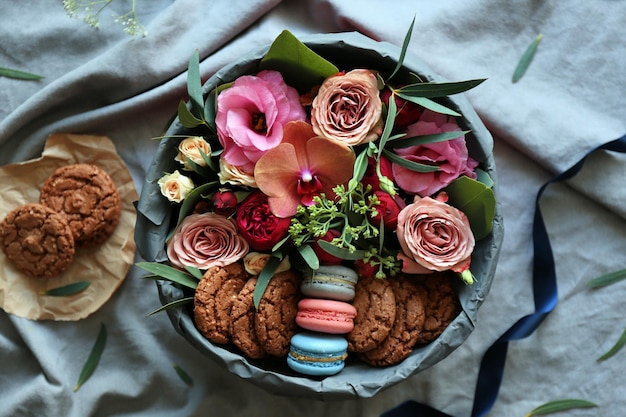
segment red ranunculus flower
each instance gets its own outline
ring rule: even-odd
[[[364,186],[371,185],[373,191],[377,191],[381,190],[380,180],[376,171],[376,161],[373,157],[368,157],[368,165],[365,173],[361,181]],[[381,155],[380,158],[380,173],[384,176],[393,181],[393,177],[392,164],[387,158]]]
[[[219,214],[226,216],[230,216],[236,212],[237,204],[237,200],[236,196],[234,192],[230,190],[219,190],[212,196],[213,211]]]
[[[385,226],[385,230],[395,230],[398,222],[398,216],[400,212],[406,205],[399,196],[396,199],[386,192],[382,191],[375,191],[374,193],[377,197],[380,204],[376,208],[379,214],[371,219],[372,224],[380,227],[381,216]]]
[[[273,215],[269,207],[267,196],[259,191],[253,191],[238,205],[235,218],[240,234],[249,244],[252,249],[259,251],[265,251],[270,250],[277,243],[286,236],[291,222],[290,218],[280,218]]]

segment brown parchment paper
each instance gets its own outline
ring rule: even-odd
[[[112,178],[121,197],[122,209],[120,221],[111,237],[101,245],[91,248],[77,247],[74,259],[67,271],[57,277],[46,279],[32,278],[18,271],[0,250],[0,306],[8,313],[34,320],[76,321],[86,317],[100,308],[122,283],[133,261],[136,245],[133,237],[136,215],[133,203],[138,197],[130,172],[117,153],[114,145],[109,138],[101,136],[66,134],[53,134],[48,137],[41,157],[33,160],[7,165],[0,168],[0,219],[22,204],[38,202],[40,191],[45,180],[58,168],[65,165],[79,163],[93,163],[105,170]],[[78,281],[89,281],[90,285],[82,292],[74,295],[57,297],[42,295],[41,292]]]

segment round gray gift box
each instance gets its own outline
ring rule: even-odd
[[[193,324],[192,306],[166,310],[176,330],[191,344],[231,372],[275,394],[323,399],[370,398],[377,393],[441,361],[465,341],[477,324],[477,313],[491,286],[503,237],[503,226],[500,205],[497,204],[492,233],[477,243],[472,259],[471,269],[476,279],[472,286],[466,286],[459,280],[458,291],[462,312],[434,342],[418,348],[400,364],[383,368],[374,368],[349,357],[343,371],[336,375],[324,378],[311,378],[295,373],[288,368],[285,361],[278,359],[250,360],[240,354],[235,347],[214,345],[203,337]],[[174,157],[177,151],[178,140],[165,138],[161,141],[145,179],[137,207],[137,221],[135,238],[139,252],[146,261],[166,262],[165,239],[175,216],[171,203],[162,196],[157,182],[164,172],[171,172],[178,167]],[[340,33],[315,35],[299,38],[307,46],[342,69],[363,68],[391,71],[400,57],[400,48],[388,43],[378,42],[357,33]],[[498,199],[495,161],[492,153],[493,139],[465,97],[458,94],[446,99],[446,105],[464,116],[458,120],[463,130],[472,130],[466,137],[470,154],[496,183],[495,190]],[[259,62],[269,49],[269,45],[254,51],[216,73],[202,86],[205,95],[217,86],[235,80],[238,76],[257,72]],[[403,66],[405,70],[418,74],[425,81],[442,82],[447,81],[437,75],[420,59],[407,53]],[[160,298],[163,304],[191,295],[169,282],[157,281]],[[176,117],[163,136],[190,135],[194,132],[182,126]]]

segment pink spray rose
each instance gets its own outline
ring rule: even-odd
[[[291,222],[290,218],[281,218],[274,216],[270,210],[267,196],[259,191],[253,191],[238,205],[235,217],[239,232],[254,250],[261,251],[271,250],[273,246],[286,236]]]
[[[167,255],[172,264],[179,267],[191,266],[201,269],[207,269],[214,266],[225,266],[233,263],[244,257],[249,249],[248,243],[239,235],[235,223],[231,220],[221,215],[214,213],[205,213],[201,214],[192,214],[184,218],[175,231],[167,246]]]
[[[376,140],[382,132],[382,104],[379,94],[378,83],[375,75],[370,71],[362,69],[356,69],[347,73],[334,75],[326,79],[321,86],[312,104],[311,113],[311,123],[316,134],[326,138],[339,141],[350,146],[358,145]]]
[[[283,125],[292,120],[303,120],[307,117],[300,103],[298,91],[285,84],[281,74],[276,71],[267,70],[259,72],[256,76],[248,75],[239,77],[232,86],[219,94],[217,98],[217,110],[215,120],[219,139],[224,149],[222,156],[229,164],[240,168],[247,172],[253,172],[255,163],[266,151],[275,147],[281,142],[283,134]]]
[[[435,199],[428,197],[415,197],[415,201],[404,208],[398,216],[397,235],[402,251],[397,256],[403,263],[402,271],[411,274],[422,274],[448,270],[460,273],[469,268],[471,257],[475,242],[469,222],[464,213],[446,203],[447,195],[443,192]]]
[[[479,163],[469,156],[465,141],[464,135],[459,135],[459,137],[451,140],[403,148],[398,148],[394,151],[400,156],[410,161],[430,165],[435,165],[439,167],[438,171],[426,173],[415,172],[395,163],[392,164],[394,178],[399,187],[406,192],[423,196],[430,196],[437,192],[462,175],[475,179],[476,175],[473,170]],[[418,122],[408,126],[407,131],[407,137],[431,134],[461,130],[453,117],[433,112],[425,109]]]

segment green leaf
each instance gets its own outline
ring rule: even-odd
[[[362,250],[357,250],[351,251],[346,248],[341,248],[334,245],[329,242],[322,240],[318,240],[318,243],[321,248],[329,254],[341,259],[348,260],[355,260],[364,259],[366,251]]]
[[[351,182],[358,183],[363,177],[367,169],[368,162],[367,149],[363,149],[359,154],[356,159],[354,165],[353,174]]]
[[[187,83],[187,89],[192,107],[192,113],[197,117],[204,117],[204,102],[202,94],[202,86],[199,63],[199,53],[197,49],[192,55],[188,64]]]
[[[77,282],[54,288],[41,292],[41,295],[52,296],[67,296],[76,294],[81,292],[87,288],[91,283],[88,281],[79,281]]]
[[[599,362],[603,361],[611,357],[617,353],[626,343],[626,329],[625,329],[618,340],[611,349],[599,357],[597,360]]]
[[[184,218],[192,212],[196,205],[202,198],[206,196],[216,188],[220,183],[216,181],[212,181],[201,185],[193,189],[187,196],[183,201],[179,213],[177,224],[180,224]]]
[[[193,115],[187,107],[185,101],[181,100],[178,107],[178,117],[180,122],[184,127],[189,128],[193,128],[203,124],[204,122]]]
[[[107,331],[105,325],[102,323],[96,340],[79,376],[78,380],[74,388],[75,393],[91,376],[95,370],[98,364],[106,344],[107,338]]]
[[[524,417],[530,417],[538,415],[544,415],[576,408],[588,408],[597,407],[596,404],[586,400],[578,399],[562,399],[546,403],[534,409]]]
[[[414,25],[415,21],[415,15],[405,36],[399,58],[395,68],[387,80],[388,81],[393,78],[400,69],[402,67],[411,38]]]
[[[39,80],[43,78],[43,76],[23,71],[4,67],[0,67],[0,76],[15,79],[33,81]]]
[[[530,44],[525,51],[521,57],[514,71],[512,78],[512,83],[516,83],[523,77],[531,63],[536,53],[538,46],[542,39],[542,34],[539,34]]]
[[[282,74],[285,81],[288,85],[292,86],[302,93],[306,92],[316,85],[321,83],[324,79],[339,72],[339,69],[333,64],[320,56],[313,51],[296,38],[293,34],[285,29],[275,40],[265,56],[260,63],[260,69],[266,69],[277,70]]]
[[[461,93],[469,90],[477,86],[487,79],[475,79],[456,82],[443,82],[439,83],[435,82],[417,83],[404,86],[396,90],[396,93],[411,97],[432,98],[443,97]]]
[[[430,165],[418,163],[408,160],[388,150],[384,149],[383,154],[392,162],[402,166],[413,171],[418,172],[424,173],[431,172],[435,172],[439,170],[439,167],[435,165]]]
[[[261,272],[258,277],[253,294],[253,301],[255,308],[258,308],[259,304],[264,293],[270,281],[281,262],[282,258],[271,256]]]
[[[175,300],[164,305],[147,314],[146,317],[148,317],[163,311],[167,310],[184,305],[189,303],[193,303],[194,299],[194,297],[186,297],[181,299]]]
[[[487,236],[492,231],[492,225],[495,214],[496,200],[492,189],[481,182],[472,179],[466,176],[461,176],[443,189],[449,196],[448,203],[460,210],[467,216],[473,233],[476,240],[479,240]]]
[[[169,281],[173,282],[192,289],[196,289],[198,282],[193,276],[185,272],[167,265],[154,262],[138,262],[136,266]]]
[[[459,117],[461,116],[461,114],[453,110],[434,101],[427,98],[421,97],[416,97],[401,93],[396,92],[397,95],[405,100],[406,100],[430,110],[438,113],[443,114]]]
[[[217,89],[213,89],[207,96],[204,106],[204,118],[208,125],[211,129],[216,130],[215,119],[217,108]]]
[[[445,141],[457,138],[470,132],[470,129],[465,131],[460,131],[444,132],[433,134],[423,135],[406,138],[399,140],[390,141],[388,146],[392,148],[401,148]]]
[[[318,269],[320,265],[319,260],[312,247],[307,244],[305,244],[298,247],[297,250],[299,254],[309,267],[313,269]]]
[[[595,278],[587,282],[587,285],[592,288],[598,288],[613,284],[622,280],[626,279],[626,269],[621,269],[623,270],[618,270]]]
[[[189,386],[193,386],[193,379],[189,376],[187,372],[182,369],[179,365],[173,363],[173,367],[177,374],[184,383]]]

